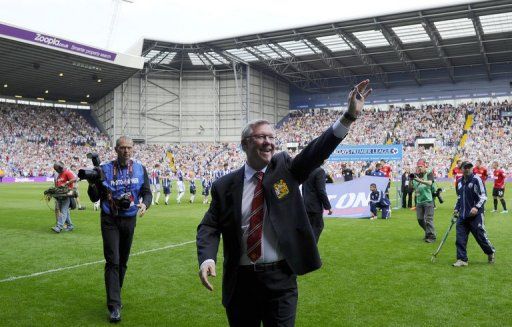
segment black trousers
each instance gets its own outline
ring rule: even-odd
[[[101,227],[103,242],[104,257],[106,261],[104,275],[107,299],[107,305],[109,309],[121,306],[121,291],[129,257],[134,231],[136,224],[136,217],[120,217],[116,216],[112,217],[108,215],[101,215]]]
[[[323,213],[322,212],[318,213],[311,212],[307,212],[308,218],[313,230],[316,242],[318,245],[319,238],[322,231],[324,227]]]
[[[288,267],[272,270],[262,271],[254,272],[256,271],[238,270],[236,285],[234,295],[226,309],[228,319],[230,327],[260,327],[262,322],[264,327],[293,327],[295,323],[296,309],[298,297],[298,293],[296,275],[292,273]]]
[[[402,208],[411,208],[412,206],[413,191],[408,189],[402,189]]]

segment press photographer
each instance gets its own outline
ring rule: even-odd
[[[105,260],[105,281],[107,296],[107,306],[110,313],[110,322],[116,322],[121,320],[121,291],[129,257],[137,216],[143,216],[152,201],[152,197],[146,168],[139,162],[131,159],[133,152],[133,142],[129,137],[123,136],[116,141],[115,150],[117,154],[117,159],[100,165],[100,161],[97,155],[89,155],[95,167],[92,169],[80,170],[79,177],[89,181],[88,194],[92,202],[101,201],[101,227]]]
[[[433,243],[436,239],[436,234],[434,224],[434,211],[433,194],[432,190],[435,185],[432,171],[427,171],[427,166],[425,160],[419,159],[417,163],[416,173],[409,176],[412,182],[415,194],[416,202],[416,211],[417,219],[419,224],[425,232],[424,241],[428,243]]]

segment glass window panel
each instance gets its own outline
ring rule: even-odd
[[[209,52],[204,55],[215,65],[218,65],[229,64],[229,62],[221,56],[218,54],[214,52]]]
[[[413,24],[415,25],[400,26],[396,27],[392,27],[393,32],[395,33],[403,44],[411,43],[420,42],[430,41],[430,38],[421,24]]]
[[[188,53],[188,55],[193,65],[205,65],[205,62],[207,62],[201,55],[194,53]]]
[[[226,52],[244,61],[249,62],[258,61],[258,58],[253,55],[246,50],[244,49],[227,49]]]
[[[278,46],[271,44],[267,45],[261,45],[253,47],[253,48],[257,50],[255,51],[265,57],[275,59],[279,59],[283,57],[291,57],[289,56],[291,55],[286,52],[281,50]]]
[[[158,50],[152,50],[150,51],[144,56],[144,60],[145,62],[149,62],[152,59],[158,54],[161,52]]]
[[[321,52],[315,46],[306,40],[302,40],[300,41],[290,41],[282,42],[278,43],[279,45],[287,50],[294,55],[300,56],[301,55],[310,55]]]
[[[512,31],[512,12],[507,12],[505,13],[495,14],[489,15],[479,16],[483,31],[484,34],[500,33]]]
[[[169,53],[168,51],[164,51],[160,53],[152,59],[151,58],[150,62],[157,64],[155,63],[160,63]]]
[[[158,63],[163,64],[167,65],[172,61],[176,54],[176,52],[172,52],[168,53],[166,57],[165,57]]]
[[[384,36],[380,30],[370,30],[366,31],[354,32],[353,34],[366,48],[372,47],[385,46],[389,45],[389,43]]]
[[[473,23],[470,18],[461,18],[457,19],[450,20],[433,22],[440,35],[442,39],[446,39],[462,37],[471,36],[475,36],[476,32],[474,28]]]
[[[331,35],[319,37],[316,39],[323,44],[330,50],[334,52],[350,50],[351,48],[339,35],[335,34]]]

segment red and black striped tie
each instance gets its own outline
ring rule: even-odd
[[[254,193],[251,208],[251,212],[249,220],[250,221],[247,240],[247,254],[252,262],[256,262],[261,256],[261,241],[262,235],[263,223],[264,211],[263,213],[264,197],[262,183],[264,172],[256,172],[253,176],[257,178],[257,184]]]

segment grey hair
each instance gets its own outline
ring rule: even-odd
[[[252,133],[254,128],[261,125],[267,124],[273,127],[271,122],[267,120],[263,119],[257,119],[249,122],[246,125],[243,129],[241,135],[241,140],[243,140],[251,136]]]
[[[130,141],[133,145],[133,139],[128,136],[120,136],[116,141],[116,146],[117,148],[120,144],[122,140]]]
[[[247,123],[243,129],[242,128],[241,139],[242,148],[245,152],[244,144],[245,146],[245,139],[246,139],[251,136],[255,127],[262,125],[269,125],[273,128],[274,128],[271,122],[265,119],[257,119],[251,121]]]

